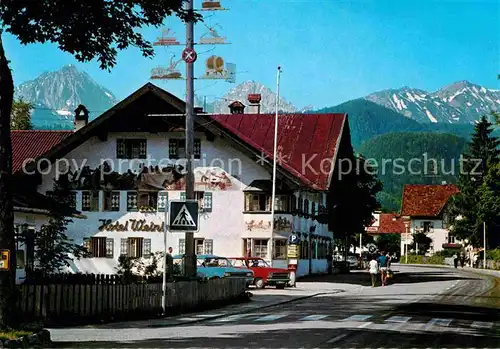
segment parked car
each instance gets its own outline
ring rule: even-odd
[[[197,275],[210,279],[233,278],[245,278],[248,284],[253,284],[254,275],[253,271],[249,269],[235,268],[227,258],[214,255],[197,255]],[[173,257],[175,263],[182,259],[181,254]]]
[[[347,258],[347,262],[348,262],[351,269],[357,269],[359,264],[358,257],[354,255],[349,255]]]
[[[233,257],[228,258],[235,267],[246,269],[247,268],[253,271],[254,275],[253,283],[259,290],[267,286],[275,286],[276,288],[283,289],[290,281],[290,274],[287,269],[275,268],[271,267],[268,263],[261,258],[253,257]]]

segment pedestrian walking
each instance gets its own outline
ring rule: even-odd
[[[456,253],[453,255],[454,265],[454,267],[457,268],[458,266],[458,257]]]
[[[389,261],[385,254],[385,252],[382,252],[378,258],[378,262],[381,276],[381,280],[382,286],[386,286],[387,284],[387,275],[388,265]]]
[[[460,262],[461,268],[464,268],[465,262],[465,254],[463,253],[461,253],[460,258]]]
[[[372,255],[371,260],[369,264],[369,272],[371,277],[372,287],[376,287],[379,271],[378,261],[376,259],[375,255]]]

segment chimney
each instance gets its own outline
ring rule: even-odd
[[[196,114],[200,114],[204,113],[203,108],[201,107],[194,107],[194,113]]]
[[[234,101],[228,106],[231,114],[243,114],[244,112],[245,105],[238,101]]]
[[[86,126],[87,126],[89,118],[89,113],[87,109],[84,105],[80,104],[75,110],[74,130],[77,131]]]
[[[443,182],[440,184],[445,185],[448,183],[446,181],[441,181]]]
[[[261,94],[249,94],[247,98],[249,103],[250,103],[249,108],[250,106],[250,113],[253,114],[260,114],[260,110]]]

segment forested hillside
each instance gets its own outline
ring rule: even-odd
[[[377,174],[385,187],[379,195],[383,208],[396,211],[400,209],[402,189],[404,184],[439,184],[445,181],[449,183],[455,183],[460,170],[459,162],[461,154],[465,151],[468,141],[464,138],[451,134],[424,132],[398,132],[377,136],[363,143],[356,151],[377,165]]]

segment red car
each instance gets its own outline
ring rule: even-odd
[[[234,267],[249,269],[254,272],[254,279],[253,284],[260,290],[266,286],[273,286],[283,290],[290,281],[290,275],[287,269],[274,268],[261,258],[255,257],[232,257],[227,259],[229,259]]]

